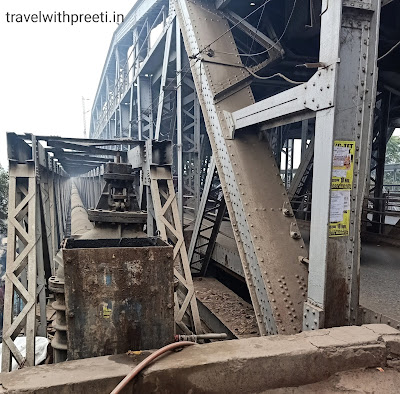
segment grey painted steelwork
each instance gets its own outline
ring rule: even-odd
[[[322,18],[320,61],[330,65],[338,64],[338,76],[334,86],[335,92],[334,108],[318,112],[316,119],[313,189],[313,211],[319,215],[312,215],[311,226],[309,279],[309,293],[305,313],[308,317],[307,307],[313,312],[313,306],[320,308],[325,312],[317,319],[317,324],[305,328],[354,324],[357,320],[359,295],[360,235],[361,214],[367,179],[369,175],[369,167],[371,143],[373,110],[375,103],[377,73],[376,64],[379,28],[380,2],[363,2],[362,7],[360,3],[344,1],[343,5],[339,3],[331,4]],[[330,238],[329,232],[331,193],[331,178],[333,163],[333,143],[337,141],[355,141],[354,176],[350,199],[350,236]],[[327,1],[323,1],[323,6],[327,6]]]
[[[292,333],[301,330],[301,307],[304,297],[299,289],[296,276],[307,277],[306,269],[297,261],[304,247],[302,240],[296,240],[290,237],[290,227],[293,219],[283,215],[280,209],[287,200],[277,168],[267,142],[258,138],[257,133],[252,132],[231,141],[227,141],[231,134],[226,122],[224,111],[232,112],[254,102],[253,95],[248,87],[238,91],[215,105],[213,99],[222,76],[241,77],[246,71],[219,64],[201,61],[208,56],[201,51],[218,37],[222,37],[211,46],[216,55],[212,59],[220,63],[241,63],[235,55],[224,55],[216,52],[238,53],[227,21],[216,14],[216,10],[210,3],[177,1],[177,14],[183,33],[186,49],[190,57],[196,57],[191,63],[195,82],[218,170],[250,292],[256,313],[261,334]]]
[[[308,82],[243,108],[235,111],[231,114],[225,114],[230,119],[232,117],[229,137],[233,138],[237,130],[244,129],[255,124],[262,123],[264,128],[270,128],[279,126],[314,117],[316,112],[333,107],[335,95],[335,84],[337,72],[337,66],[334,62],[327,67],[328,63],[321,63],[326,65],[317,72]]]
[[[9,183],[8,236],[4,305],[2,371],[10,371],[12,356],[20,366],[34,366],[35,344],[35,336],[46,336],[47,331],[46,304],[46,280],[55,273],[56,268],[53,261],[65,232],[69,205],[68,193],[70,185],[67,175],[60,164],[47,153],[36,137],[31,135],[20,136],[11,133],[7,135],[8,145],[9,167]],[[26,337],[27,350],[25,358],[12,342],[22,331]],[[17,294],[21,307],[15,315],[15,295]],[[37,310],[39,314],[39,325],[36,320]]]
[[[200,182],[201,168],[200,145],[200,108],[194,88],[186,55],[181,45],[181,36],[179,27],[176,22],[173,1],[164,1],[138,2],[114,34],[103,71],[92,112],[90,137],[95,138],[114,138],[129,137],[139,140],[154,139],[172,139],[178,148],[174,160],[174,172],[178,177],[178,205],[182,221],[184,209],[196,214],[200,200]],[[162,31],[156,41],[152,42],[153,30],[158,24],[162,24]]]
[[[140,170],[140,175],[133,177],[134,186],[140,207],[147,210],[147,234],[151,237],[158,234],[166,243],[170,240],[174,243],[173,255],[174,267],[174,275],[178,282],[179,297],[175,293],[175,321],[183,333],[189,334],[193,331],[197,333],[202,332],[193,285],[183,234],[173,182],[171,170],[173,159],[172,144],[169,140],[159,141],[148,139],[144,142],[135,142],[136,147],[126,152],[123,156],[129,165],[110,163],[105,167],[126,166],[127,171],[131,166],[136,170]],[[117,174],[109,175],[106,167],[102,173],[104,180],[94,177],[91,172],[85,174],[78,179],[77,183],[83,196],[89,196],[84,200],[89,203],[92,190],[99,190],[99,186],[94,187],[93,183],[103,182],[109,177],[117,177]],[[102,221],[102,216],[106,216],[106,220],[116,222],[127,221],[123,216],[127,214],[129,222],[136,222],[143,223],[145,213],[113,212],[96,211],[96,220]],[[184,322],[189,315],[192,322],[189,328]],[[117,214],[121,217],[115,220],[107,219],[108,215],[115,218]],[[104,234],[104,229],[99,228],[97,235]],[[103,196],[106,202],[108,193]],[[104,208],[107,204],[97,206]],[[130,141],[123,143],[130,145]]]
[[[188,254],[191,268],[193,273],[202,276],[206,276],[207,269],[212,256],[218,234],[226,212],[226,204],[222,193],[222,189],[219,181],[214,158],[212,157],[209,167],[199,211],[196,218],[189,248]]]
[[[243,266],[262,334],[300,330],[299,310],[304,299],[297,282],[307,279],[305,269],[296,260],[305,254],[302,241],[294,239],[298,231],[280,179],[280,169],[275,165],[273,155],[279,163],[281,148],[287,138],[301,138],[304,159],[313,164],[311,151],[305,151],[308,119],[316,118],[314,200],[311,241],[309,301],[305,308],[305,328],[357,322],[358,290],[359,228],[365,181],[369,176],[369,150],[372,110],[375,99],[377,44],[380,8],[374,1],[323,1],[321,11],[322,26],[297,5],[292,21],[286,16],[292,2],[275,2],[277,13],[289,27],[285,37],[278,37],[268,16],[256,28],[257,18],[247,18],[250,5],[234,0],[189,2],[177,1],[179,12],[177,21],[172,0],[139,0],[117,30],[110,46],[93,108],[90,136],[98,140],[40,138],[48,142],[46,149],[37,144],[37,154],[32,155],[29,146],[10,140],[9,151],[17,147],[20,163],[34,159],[42,212],[49,212],[40,230],[48,244],[40,254],[50,255],[48,270],[54,272],[56,265],[54,258],[65,231],[68,213],[68,189],[61,167],[73,175],[87,173],[79,182],[85,206],[94,207],[102,191],[102,165],[117,155],[126,161],[128,150],[157,134],[172,137],[177,147],[172,166],[177,174],[178,198],[177,210],[180,224],[185,210],[196,216],[206,171],[200,164],[207,162],[207,138],[203,138],[205,122],[209,133]],[[329,239],[328,232],[331,193],[330,186],[333,140],[357,140],[355,180],[351,198],[350,236],[346,239]],[[317,37],[321,28],[321,58],[295,55],[290,51],[290,43],[306,18],[306,35]],[[381,92],[390,91],[394,103],[398,103],[399,91],[387,66],[393,60],[385,55],[393,45],[384,30],[381,50]],[[275,53],[262,59],[250,55],[251,68],[238,52],[250,52],[253,45],[243,45],[243,35],[264,48],[274,41]],[[150,187],[142,186],[140,204],[148,203],[148,231],[154,232],[154,217],[162,220],[158,209],[154,210]],[[289,70],[289,77],[307,82],[287,91],[288,84],[264,72]],[[165,181],[171,194],[175,181],[170,173],[154,180],[165,182],[159,191],[166,193]],[[155,43],[151,44],[150,33],[160,23],[162,32]],[[384,1],[382,14],[396,9],[396,2]],[[389,130],[399,124],[395,111],[390,111]],[[41,301],[45,292],[41,272],[37,281]],[[27,272],[21,271],[21,285],[26,286]],[[180,27],[184,33],[186,53],[181,44]],[[287,124],[301,121],[303,125],[288,129]],[[43,302],[41,302],[41,331],[44,326]],[[225,17],[238,26],[231,31]],[[285,59],[280,58],[281,44],[285,49]],[[303,162],[304,178],[310,166]],[[200,112],[199,99],[203,108],[204,121]],[[22,248],[20,239],[14,246]],[[146,181],[151,182],[150,169]],[[51,151],[57,159],[47,156]],[[33,142],[36,138],[24,136]]]
[[[205,212],[209,194],[215,174],[216,169],[216,165],[214,156],[212,156],[209,165],[206,178],[204,183],[204,187],[197,216],[196,216],[192,235],[188,250],[188,258],[190,263],[192,264],[194,256],[194,252],[198,242],[199,235],[201,230],[203,217]]]

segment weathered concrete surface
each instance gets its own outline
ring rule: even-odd
[[[338,373],[325,381],[297,387],[282,388],[263,391],[263,394],[307,394],[311,393],[328,394],[341,393],[339,394],[352,393],[375,393],[398,394],[400,385],[400,372],[390,369],[385,369],[382,371],[375,369],[349,371]]]
[[[7,393],[12,394],[16,393],[53,394],[62,394],[77,393],[81,394],[110,393],[122,379],[136,365],[147,356],[151,352],[144,352],[139,356],[129,356],[125,355],[106,356],[60,363],[51,365],[43,365],[35,367],[27,368],[12,372],[0,374],[0,393]]]
[[[339,372],[368,368],[386,367],[400,358],[400,332],[388,326],[382,325],[367,325],[360,327],[342,327],[303,333],[292,336],[275,336],[243,339],[194,346],[161,358],[144,371],[134,384],[135,392],[152,393],[260,393],[271,389],[300,386],[325,380]],[[130,370],[144,355],[130,356],[123,355],[73,361],[50,366],[35,367],[0,375],[0,381],[5,392],[14,393],[31,392],[41,394],[56,393],[108,393]],[[132,387],[125,392],[132,392]]]

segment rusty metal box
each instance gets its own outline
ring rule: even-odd
[[[129,239],[82,240],[69,239],[63,251],[65,270],[65,287],[68,342],[68,360],[123,353],[127,351],[159,348],[173,341],[174,330],[173,266],[172,247],[157,238],[133,238]]]

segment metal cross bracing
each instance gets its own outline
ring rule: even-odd
[[[252,98],[245,84],[229,97],[219,102],[218,86],[226,75],[237,81],[245,80],[246,71],[238,58],[232,30],[210,2],[178,2],[177,13],[183,27],[186,47],[193,63],[192,68],[208,131],[220,174],[244,269],[251,258],[251,247],[256,244],[260,233],[247,228],[253,214],[245,204],[255,204],[256,198],[247,200],[246,195],[254,193],[250,186],[241,193],[244,183],[247,187],[251,181],[243,178],[244,173],[249,178],[257,167],[251,159],[251,155],[259,157],[255,151],[242,158],[235,145],[245,148],[245,140],[257,133],[256,123],[264,130],[316,116],[314,176],[313,185],[319,216],[311,221],[315,236],[311,240],[309,287],[312,291],[305,309],[304,329],[341,324],[350,324],[357,321],[358,298],[359,236],[360,215],[366,178],[370,171],[364,164],[368,162],[372,109],[374,107],[377,75],[376,68],[380,7],[372,3],[364,4],[344,2],[333,5],[322,1],[320,59],[307,67],[314,68],[315,75],[306,83],[246,108],[246,96]],[[331,188],[329,184],[331,179],[333,146],[336,141],[356,141],[354,186],[351,190],[349,232],[348,238],[333,238],[328,236]],[[350,79],[347,75],[352,75],[357,90],[352,91],[348,89]],[[348,114],[341,113],[341,108],[351,108],[354,113],[352,117]],[[357,107],[344,104],[352,97],[357,101]],[[253,163],[253,168],[246,169],[245,159]],[[345,35],[352,38],[342,43],[339,38]],[[207,20],[207,30],[201,27],[201,20]],[[246,274],[251,293],[252,278]],[[253,292],[253,303],[257,313],[256,297]],[[264,290],[274,290],[266,284],[271,282],[265,282]],[[238,199],[246,203],[236,208]],[[240,218],[241,212],[245,212],[246,222]],[[333,285],[340,280],[344,288]],[[240,241],[244,243],[246,254],[241,249]],[[305,165],[305,171],[310,172],[310,165]],[[273,270],[269,266],[264,275]],[[257,174],[262,185],[262,174]],[[303,140],[303,152],[306,141],[306,136]],[[268,182],[272,189],[271,176]],[[240,227],[235,229],[238,219]],[[246,239],[247,231],[252,235]],[[235,105],[245,107],[239,110]],[[261,265],[257,260],[256,267]]]
[[[262,333],[289,333],[303,328],[299,318],[304,315],[300,306],[307,295],[307,271],[297,260],[308,257],[292,215],[298,209],[308,218],[310,214],[311,182],[319,192],[317,210],[324,213],[313,223],[309,285],[314,289],[307,308],[319,315],[319,308],[328,310],[328,315],[304,328],[354,323],[356,316],[348,316],[357,309],[358,248],[359,204],[367,171],[364,166],[356,173],[350,211],[357,218],[349,222],[350,234],[346,240],[328,238],[330,199],[329,181],[332,164],[333,141],[361,140],[356,156],[357,165],[368,161],[368,115],[374,106],[376,74],[373,64],[377,57],[377,29],[380,10],[371,2],[311,2],[304,7],[305,0],[270,2],[255,6],[236,1],[208,1],[195,2],[139,2],[133,7],[130,20],[118,29],[109,51],[92,114],[92,137],[99,137],[108,130],[118,128],[118,105],[128,106],[130,135],[134,139],[168,136],[175,143],[173,170],[181,222],[190,229],[189,223],[204,217],[200,194],[203,190],[203,200],[207,201],[208,190],[205,180],[209,154],[202,151],[209,141],[203,131],[206,126],[249,288]],[[125,96],[120,95],[108,112],[109,126],[99,127],[100,110],[109,95],[114,100],[114,85],[109,82],[115,79],[112,55],[125,50],[135,61],[132,65]],[[292,156],[288,155],[286,185],[294,210],[290,208],[280,177],[282,148],[293,143],[293,138],[301,139],[302,161],[292,180]],[[349,107],[358,123],[354,125],[341,113],[345,99],[341,93],[346,73],[352,76],[351,83],[366,95],[354,96],[355,92],[344,89],[358,106]],[[343,284],[345,299],[337,312],[339,290],[326,283],[326,277],[331,274]],[[162,32],[152,45],[148,32],[162,19]],[[383,3],[385,12],[393,12],[394,2]],[[346,244],[343,253],[336,253],[334,245]],[[351,41],[340,44],[339,38],[347,34]],[[135,46],[121,46],[125,38]],[[140,14],[144,3],[149,7],[147,12]],[[180,29],[184,37],[186,52],[182,46]],[[385,66],[391,61],[386,58],[380,63]],[[347,57],[350,46],[355,50]],[[338,62],[341,54],[347,58]],[[338,132],[340,123],[344,132]],[[360,125],[362,132],[355,133]],[[319,167],[315,177],[316,162]]]
[[[112,140],[64,139],[57,137],[7,134],[10,164],[10,179],[8,245],[5,281],[5,301],[3,335],[3,350],[2,367],[4,372],[10,370],[12,357],[21,365],[34,365],[35,336],[47,336],[46,305],[46,291],[49,278],[56,278],[59,246],[66,235],[70,205],[70,175],[75,176],[75,184],[79,187],[83,202],[87,208],[96,208],[105,184],[103,163],[115,160],[125,162],[131,160],[134,167],[141,170],[142,182],[134,185],[147,196],[148,211],[157,225],[153,228],[148,226],[148,234],[160,235],[162,239],[173,244],[174,273],[177,282],[175,300],[176,324],[185,334],[198,333],[202,331],[178,208],[171,170],[172,162],[172,147],[169,141],[158,142],[149,140],[145,143],[129,139]],[[24,358],[12,341],[22,333],[27,337],[27,352]],[[118,145],[121,151],[108,148]],[[146,197],[139,204],[146,204]],[[133,149],[123,149],[124,145]]]
[[[147,232],[158,232],[176,244],[178,291],[180,298],[176,312],[180,326],[200,327],[183,239],[182,226],[196,219],[190,251],[192,257],[202,229],[211,232],[201,264],[204,275],[214,245],[225,200],[239,252],[243,271],[255,310],[261,334],[294,333],[302,330],[361,322],[358,312],[359,260],[361,211],[369,179],[369,152],[374,150],[372,169],[378,161],[382,172],[384,140],[378,136],[393,131],[396,108],[387,106],[379,94],[375,134],[371,147],[373,111],[376,93],[380,5],[373,1],[314,1],[312,14],[301,0],[264,3],[255,7],[235,0],[227,1],[139,0],[114,34],[93,106],[90,135],[94,140],[40,137],[46,144],[45,148],[33,137],[13,137],[21,149],[18,161],[10,165],[11,182],[15,177],[15,206],[11,206],[10,234],[17,234],[9,258],[6,277],[5,358],[13,353],[18,362],[24,362],[10,343],[22,323],[32,346],[33,302],[40,306],[41,331],[44,326],[43,306],[45,278],[56,269],[54,257],[65,232],[68,214],[68,184],[66,173],[73,176],[88,173],[78,181],[85,206],[94,208],[103,188],[101,165],[120,155],[125,162],[132,148],[144,149],[143,140],[171,138],[175,147],[168,170],[149,165],[145,173],[147,185],[142,184],[141,202],[148,210]],[[331,208],[336,202],[331,180],[336,141],[354,142],[352,186],[350,190],[348,234],[341,237],[330,237]],[[301,238],[288,200],[308,195],[311,181],[316,215],[312,215],[309,275],[302,262],[308,255]],[[293,125],[301,130],[302,160],[287,195],[281,180],[280,155],[286,140],[293,141]],[[392,51],[394,37],[387,37],[388,30],[381,29],[379,92],[390,92],[392,102],[397,102],[398,91],[393,80],[396,51]],[[223,194],[214,198],[216,221],[207,225],[200,221],[211,217],[209,195],[215,170],[206,178],[211,155],[207,150],[210,141]],[[396,1],[382,3],[384,17],[396,10]],[[14,296],[22,300],[16,316],[9,311]],[[49,213],[38,223],[39,216],[33,206]],[[315,136],[309,134],[309,123],[315,121]],[[27,353],[26,364],[32,363],[32,348]],[[289,154],[287,169],[294,170]],[[33,233],[29,226],[34,220],[36,224]],[[37,254],[44,257],[32,263]],[[286,185],[292,179],[289,170]],[[158,38],[152,34],[158,28]],[[381,193],[380,186],[373,192]],[[302,200],[303,207],[310,203]]]
[[[377,96],[377,105],[375,110],[374,129],[371,153],[371,175],[369,179],[369,195],[366,196],[364,217],[366,229],[381,234],[385,234],[385,211],[384,184],[385,166],[386,146],[395,128],[390,124],[391,114],[398,102],[398,97],[396,97],[388,90],[381,87],[381,91]],[[368,213],[372,213],[372,218],[368,219]]]
[[[313,170],[314,142],[314,138],[313,136],[307,148],[307,149],[304,153],[299,167],[296,172],[296,174],[288,190],[288,195],[290,199],[292,208],[295,213],[297,218],[306,220],[311,216],[307,214],[311,212],[311,186]]]
[[[85,140],[90,144],[94,144],[98,141],[100,145],[113,145],[117,141],[121,145],[136,146],[131,150],[119,152],[113,151],[117,157],[121,154],[120,159],[130,162],[134,168],[141,169],[142,181],[138,186],[139,196],[139,205],[148,211],[148,218],[147,233],[152,236],[159,234],[163,240],[173,242],[174,246],[175,276],[179,285],[176,300],[176,323],[185,333],[200,332],[201,328],[195,295],[183,237],[182,227],[178,213],[178,208],[171,171],[172,159],[172,149],[169,141],[156,141],[148,140],[144,142],[129,140],[112,141],[93,140]],[[74,181],[79,189],[86,207],[96,207],[101,192],[104,186],[104,168],[94,168]],[[104,149],[105,154],[108,149]]]
[[[184,206],[187,210],[191,210],[190,214],[196,217],[200,201],[201,153],[201,125],[200,106],[191,75],[183,74],[182,69],[190,70],[186,53],[183,47],[181,33],[178,20],[176,22],[176,48],[177,98],[176,104],[177,112],[176,134],[177,154],[178,196],[179,211],[183,222],[184,218]]]
[[[139,140],[154,139],[158,140],[169,139],[173,140],[177,147],[174,157],[174,172],[177,176],[178,207],[183,221],[184,206],[190,211],[190,215],[195,215],[200,201],[201,143],[200,107],[194,89],[187,56],[181,42],[181,34],[175,18],[173,1],[144,1],[136,3],[123,27],[117,29],[108,55],[92,112],[91,130],[90,137],[95,138],[105,138],[128,137]],[[157,31],[158,37],[153,35]]]
[[[173,258],[174,260],[174,274],[180,286],[176,289],[175,296],[175,321],[182,331],[189,334],[192,332],[184,322],[185,315],[188,311],[192,322],[189,326],[193,327],[193,331],[197,333],[202,333],[201,325],[189,262],[186,250],[180,218],[172,177],[171,171],[164,167],[150,168],[150,187],[157,228],[161,238],[166,241],[171,240],[174,244]]]
[[[194,227],[188,252],[188,256],[192,272],[196,275],[205,276],[215,245],[220,228],[226,212],[226,205],[218,175],[214,158],[212,157],[209,165],[207,177],[204,184],[204,188],[200,205],[196,219],[194,223]]]
[[[197,333],[201,332],[201,326],[187,254],[183,236],[183,231],[180,219],[171,170],[172,162],[172,147],[170,141],[159,141],[148,140],[144,142],[135,142],[136,147],[128,151],[124,159],[132,165],[134,169],[141,169],[141,182],[138,186],[139,191],[139,205],[147,210],[148,218],[147,232],[149,236],[159,235],[162,239],[173,243],[174,274],[178,284],[175,306],[176,313],[175,319],[177,324],[182,331],[188,334],[193,331]],[[103,170],[94,169],[79,177],[76,182],[86,207],[90,207],[93,193],[97,196],[104,183],[102,176]],[[91,140],[92,144],[97,140]],[[190,323],[186,320],[190,317]]]
[[[9,183],[8,238],[5,283],[2,360],[2,371],[10,371],[13,359],[20,366],[33,366],[35,354],[35,336],[46,336],[47,330],[46,305],[46,279],[55,273],[56,268],[53,261],[64,235],[69,206],[68,192],[70,187],[68,176],[58,161],[49,155],[33,135],[19,136],[8,133]],[[26,355],[24,358],[12,341],[21,333],[26,336]]]

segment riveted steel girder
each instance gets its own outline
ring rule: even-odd
[[[302,306],[306,296],[307,269],[299,262],[298,257],[305,254],[303,242],[296,231],[296,222],[290,209],[286,210],[282,207],[289,207],[288,199],[277,167],[267,141],[259,137],[257,130],[253,129],[232,140],[227,140],[230,133],[223,111],[232,112],[254,103],[254,99],[250,87],[244,87],[215,104],[214,98],[218,90],[220,82],[229,78],[233,81],[243,77],[247,70],[215,63],[241,64],[237,49],[227,21],[219,16],[214,5],[203,1],[191,2],[176,0],[177,14],[181,27],[187,52],[191,60],[192,72],[211,144],[240,255],[261,334],[292,334],[301,331]],[[208,48],[212,48],[213,62],[203,62]]]

